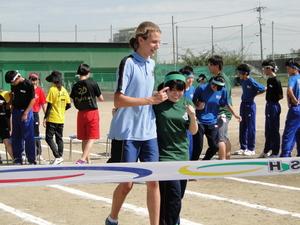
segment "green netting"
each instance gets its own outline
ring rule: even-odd
[[[116,71],[115,71],[110,70],[109,73],[107,70],[102,72],[101,70],[96,70],[98,71],[93,73],[93,79],[97,81],[102,91],[113,91],[115,86],[116,80]],[[164,75],[171,71],[178,70],[183,66],[181,66],[175,67],[174,65],[164,64],[157,64],[155,70],[155,77],[156,81],[155,83],[155,87],[164,80]],[[229,77],[232,83],[233,84],[234,84],[235,72],[235,67],[233,66],[225,66],[223,70],[225,74]],[[194,67],[194,71],[196,76],[197,76],[201,73],[202,73],[206,74],[208,78],[211,76],[206,65],[201,67]],[[194,85],[197,85],[196,81]]]
[[[156,65],[155,71],[156,81],[156,86],[164,80],[164,77],[168,72],[176,70],[178,71],[182,66],[178,66],[163,64],[158,64],[160,65]],[[223,71],[229,78],[233,85],[235,82],[234,83],[235,77],[235,67],[233,66],[225,66],[223,69]],[[196,67],[192,68],[194,69],[195,78],[196,76],[197,78],[200,73],[204,73],[208,78],[208,80],[211,76],[211,75],[207,67],[208,66],[198,66],[200,67]],[[196,80],[194,85],[197,85]]]

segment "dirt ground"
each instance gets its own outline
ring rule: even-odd
[[[183,203],[181,218],[195,223],[187,222],[181,224],[228,225],[235,224],[239,225],[258,224],[270,225],[279,224],[284,225],[291,224],[300,224],[300,175],[295,175],[260,177],[252,177],[246,179],[275,184],[279,186],[269,186],[245,183],[227,179],[215,179],[201,180],[188,182],[187,191]],[[81,225],[102,225],[110,210],[110,201],[115,184],[83,184],[66,186],[66,188],[76,189],[77,192],[70,193],[55,186],[35,187],[0,188],[0,225],[17,225],[34,224],[25,219],[3,210],[1,203],[49,222],[48,223],[35,221],[36,224]],[[264,113],[265,95],[256,97],[257,113],[256,156],[251,158],[256,158],[263,149],[264,141]],[[149,224],[147,216],[137,209],[127,209],[123,208],[120,214],[119,223],[123,225],[144,225]],[[105,140],[108,132],[111,118],[112,100],[111,94],[104,94],[106,102],[100,103],[102,139]],[[145,184],[136,184],[126,201],[134,206],[146,208],[145,198],[146,194]],[[76,133],[76,110],[73,108],[67,111],[64,133],[65,138]],[[239,149],[238,136],[238,122],[233,119],[230,123],[229,133],[232,144],[232,152]],[[105,162],[105,143],[94,144],[92,159],[94,163]],[[80,144],[73,144],[73,158],[69,161],[69,145],[66,138],[65,151],[65,164],[74,163],[80,156]],[[233,99],[234,109],[238,112],[241,92],[240,88],[234,88],[233,93]],[[287,107],[285,98],[281,103],[282,107],[281,120],[281,133],[283,129]],[[45,159],[49,158],[47,147],[44,147],[43,154]],[[294,186],[296,190],[283,188],[278,185]],[[78,196],[77,191],[81,191],[90,195]]]

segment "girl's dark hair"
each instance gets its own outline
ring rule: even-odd
[[[247,75],[249,75],[251,71],[251,70],[248,64],[242,64],[238,65],[238,66],[236,70],[239,71],[241,71],[247,73]]]
[[[271,66],[272,67],[272,71],[275,72],[277,71],[275,71],[277,68],[275,61],[271,59],[266,59],[268,60],[264,60],[262,63],[262,67]]]
[[[51,72],[51,74],[46,77],[46,81],[50,82],[55,84],[58,89],[61,89],[62,85],[63,87],[62,73],[59,71],[55,70]]]
[[[135,34],[135,36],[130,39],[129,43],[130,45],[134,50],[135,51],[137,50],[139,46],[138,37],[142,37],[144,40],[148,40],[147,39],[152,32],[157,32],[161,33],[159,26],[154,23],[149,21],[144,21],[146,22],[142,22],[137,28]]]
[[[165,83],[163,82],[158,85],[157,90],[158,91],[159,91],[165,87],[169,87],[170,90],[175,89],[180,91],[185,90],[185,82],[181,80],[170,80]],[[172,74],[178,74],[178,71],[172,71],[168,73],[164,76],[174,75]]]
[[[225,80],[222,76],[218,75],[219,76],[214,77],[212,83],[213,84],[217,86],[217,90],[219,91],[222,90],[222,89],[225,85]],[[224,85],[219,85],[214,83],[213,81],[215,81],[219,83],[221,83]]]
[[[222,56],[216,55],[213,56],[208,59],[208,63],[209,63],[216,66],[216,65],[219,66],[219,70],[222,70],[223,68],[223,60]]]
[[[90,69],[89,65],[85,64],[80,64],[77,70],[77,74],[81,76],[85,76],[89,74],[90,73]]]
[[[189,75],[194,73],[192,72],[194,72],[192,67],[187,65],[188,66],[185,66],[178,71],[184,75]]]
[[[164,85],[164,87],[169,87],[170,90],[175,90],[173,89],[180,91],[186,90],[185,89],[185,82],[184,82],[181,80],[173,80],[166,82]]]
[[[285,64],[285,66],[286,66],[297,69],[298,71],[300,69],[300,65],[299,62],[298,62],[293,58],[291,58],[287,60]]]

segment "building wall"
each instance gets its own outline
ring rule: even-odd
[[[30,72],[39,72],[41,76],[42,85],[48,88],[49,84],[45,81],[45,77],[53,70],[58,70],[62,72],[64,77],[65,86],[69,89],[76,80],[75,76],[77,68],[80,63],[86,63],[91,66],[94,79],[100,82],[103,82],[115,79],[115,73],[121,59],[130,53],[131,51],[128,44],[122,43],[53,43],[31,42],[0,42],[0,88],[9,89],[9,85],[5,83],[4,74],[9,70],[18,70],[26,78]],[[104,85],[101,89],[107,89]]]

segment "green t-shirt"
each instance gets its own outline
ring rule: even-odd
[[[187,136],[187,131],[189,124],[189,120],[188,115],[186,111],[186,104],[194,105],[192,102],[182,97],[179,101],[175,103],[168,100],[159,104],[154,106],[154,110],[156,117],[157,131],[157,135],[159,150],[159,161],[182,161],[189,160],[189,142]]]

